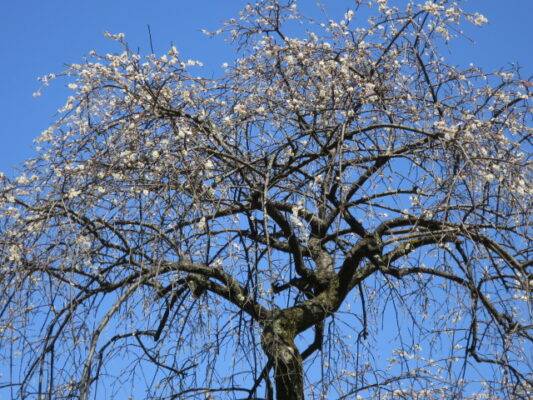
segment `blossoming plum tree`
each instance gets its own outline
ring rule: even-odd
[[[19,399],[121,398],[172,399],[201,398],[295,399],[354,398],[384,399],[527,398],[532,391],[531,269],[529,227],[530,196],[528,154],[531,144],[528,103],[531,84],[514,68],[487,74],[477,67],[458,68],[441,58],[442,47],[458,33],[463,20],[479,25],[487,21],[482,15],[463,11],[456,2],[441,0],[395,7],[382,0],[356,5],[340,21],[320,21],[300,14],[294,1],[263,0],[244,9],[238,19],[228,21],[219,32],[233,39],[238,57],[218,80],[198,77],[188,71],[200,62],[182,60],[174,47],[162,57],[132,53],[122,35],[108,35],[122,47],[118,54],[90,54],[83,63],[70,65],[65,72],[71,92],[59,120],[39,137],[38,152],[17,178],[0,177],[0,389]]]

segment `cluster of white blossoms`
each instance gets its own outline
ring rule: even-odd
[[[475,24],[476,25],[480,26],[484,25],[488,23],[488,19],[483,15],[478,13],[476,13],[469,17],[469,20]]]
[[[490,84],[498,75],[484,74],[475,67],[461,72],[437,59],[430,59],[418,73],[415,55],[401,35],[384,53],[380,43],[388,34],[380,29],[381,23],[352,31],[348,24],[354,17],[354,10],[348,10],[342,23],[322,24],[323,35],[311,31],[301,37],[285,37],[279,41],[271,34],[254,38],[252,49],[231,67],[226,63],[226,86],[220,90],[217,82],[191,76],[186,69],[202,66],[197,60],[181,60],[175,46],[160,58],[154,55],[143,57],[128,50],[123,34],[105,34],[124,48],[120,53],[100,55],[92,51],[85,62],[71,65],[62,75],[73,78],[67,85],[73,92],[60,111],[65,114],[59,122],[43,132],[37,141],[42,150],[40,157],[50,172],[31,178],[23,174],[15,181],[20,187],[38,180],[47,180],[45,185],[63,190],[62,199],[71,200],[82,199],[92,205],[114,193],[159,193],[163,188],[185,191],[192,197],[213,195],[213,184],[222,189],[218,154],[239,143],[242,126],[253,124],[263,132],[258,145],[274,150],[281,145],[288,160],[294,157],[294,147],[284,145],[291,130],[304,121],[324,140],[335,126],[342,126],[348,137],[339,156],[350,156],[350,150],[367,151],[390,140],[392,129],[398,143],[405,143],[434,134],[442,139],[442,146],[427,148],[420,156],[448,166],[457,156],[465,159],[459,176],[472,188],[480,182],[467,183],[472,176],[483,176],[482,182],[496,182],[502,188],[519,197],[532,192],[521,171],[526,159],[511,136],[524,131],[520,113],[511,113],[507,106],[514,98],[529,99],[523,88],[517,88],[512,73],[499,73],[505,83],[496,88]],[[376,1],[394,32],[399,32],[420,10],[430,16],[430,27],[447,29],[463,16],[478,25],[487,21],[482,15],[465,13],[454,3],[427,1],[400,18],[402,11],[388,5],[387,1]],[[429,91],[419,91],[421,72],[429,79],[442,80],[442,85],[457,94],[445,101],[438,100]],[[294,141],[296,152],[314,152],[320,145],[312,140]],[[46,86],[57,75],[51,74],[41,79]],[[250,5],[243,14],[252,16],[258,11]],[[267,19],[255,21],[259,26],[271,23]],[[227,28],[233,30],[238,21],[229,21]],[[392,108],[396,114],[393,122],[387,114]],[[355,133],[367,129],[374,137]],[[246,160],[253,160],[259,154],[246,154]],[[290,18],[295,18],[297,11],[291,8]]]
[[[281,146],[287,161],[296,153],[316,152],[320,141],[304,140],[294,142],[294,146],[285,146],[290,130],[304,122],[325,139],[334,126],[342,126],[348,137],[337,157],[350,157],[351,151],[369,152],[375,144],[390,141],[392,129],[398,143],[407,143],[432,134],[442,139],[442,146],[428,148],[419,154],[433,164],[430,168],[454,168],[450,163],[458,157],[465,159],[458,176],[464,184],[478,192],[486,181],[519,197],[531,194],[530,184],[521,172],[526,159],[511,136],[524,131],[520,113],[511,113],[507,106],[515,98],[528,99],[523,87],[517,88],[511,72],[484,74],[474,67],[461,72],[437,59],[430,59],[422,71],[429,78],[439,80],[459,97],[442,102],[417,89],[421,84],[414,55],[401,37],[384,53],[379,42],[387,35],[376,21],[370,28],[351,30],[349,24],[356,12],[347,10],[342,23],[330,22],[321,26],[325,34],[311,31],[301,37],[284,37],[280,42],[272,34],[253,38],[253,50],[231,65],[225,64],[225,87],[221,91],[217,82],[191,76],[187,70],[203,65],[196,60],[181,60],[175,46],[160,58],[154,55],[143,57],[129,51],[123,34],[105,34],[124,48],[120,53],[100,55],[92,51],[84,63],[71,65],[62,75],[73,78],[67,85],[73,93],[60,110],[65,115],[59,122],[43,132],[37,141],[48,172],[17,177],[16,184],[21,187],[37,181],[61,191],[61,199],[96,205],[120,193],[139,194],[159,196],[162,190],[179,191],[189,197],[184,204],[206,211],[198,202],[201,197],[210,203],[217,190],[225,190],[220,154],[238,144],[242,126],[253,123],[262,133],[255,149],[262,147],[268,152]],[[455,4],[427,1],[417,8],[432,17],[428,26],[446,30],[463,16],[476,24],[487,22],[483,15],[465,13]],[[377,1],[380,12],[387,16],[392,31],[399,32],[418,11],[411,7],[402,20],[402,11],[388,5],[387,1]],[[265,153],[253,150],[241,160],[248,163]],[[315,192],[328,181],[315,179],[307,186]],[[40,79],[45,87],[57,75],[51,74]],[[499,75],[505,83],[498,87],[490,85]],[[374,134],[373,138],[355,133],[367,129]],[[425,180],[427,184],[440,185],[439,178]],[[244,12],[253,16],[258,11],[250,6]],[[390,108],[396,113],[393,123],[388,115]],[[296,18],[297,9],[291,9],[290,18]],[[229,21],[228,29],[239,22]],[[19,187],[10,196],[22,193]],[[267,18],[257,24],[269,24]],[[338,177],[341,189],[345,183]]]
[[[439,2],[431,1],[433,0],[427,0],[421,7],[421,9],[431,14],[435,15],[439,15],[440,13],[444,8]]]

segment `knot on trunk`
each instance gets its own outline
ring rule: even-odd
[[[193,297],[197,298],[201,296],[206,291],[207,285],[207,278],[199,274],[191,273],[187,275],[186,280],[188,286],[193,296]]]
[[[294,353],[294,330],[291,323],[284,318],[279,317],[265,324],[262,334],[262,344],[263,348],[269,357],[276,359],[281,357],[281,352],[290,353]]]
[[[316,292],[318,293],[324,290],[328,285],[335,275],[333,261],[333,259],[327,250],[323,246],[319,238],[313,237],[309,241],[308,246],[316,267],[315,270],[314,277],[316,281],[315,286]]]

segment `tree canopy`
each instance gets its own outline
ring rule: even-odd
[[[531,122],[529,102],[531,84],[515,66],[488,73],[473,65],[462,69],[441,57],[447,41],[458,39],[462,23],[485,24],[482,14],[465,12],[457,2],[443,0],[394,6],[383,0],[355,4],[339,21],[302,15],[295,1],[263,0],[249,6],[212,35],[226,35],[234,44],[236,58],[217,78],[198,77],[198,61],[182,59],[174,46],[165,55],[141,55],[131,50],[122,34],[107,34],[120,47],[117,53],[101,55],[94,52],[62,73],[72,91],[57,122],[38,137],[37,155],[26,163],[18,177],[0,176],[0,366],[0,391],[21,399],[143,398],[148,399],[326,399],[444,399],[457,398],[528,399],[533,385],[531,298],[533,284],[529,229]],[[56,76],[43,77],[43,86]]]

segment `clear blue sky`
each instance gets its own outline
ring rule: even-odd
[[[99,0],[83,1],[61,0],[8,0],[0,3],[0,118],[0,171],[13,173],[13,167],[32,155],[32,140],[54,120],[55,110],[63,103],[66,96],[65,82],[57,82],[39,98],[33,98],[31,94],[39,88],[37,77],[62,70],[63,64],[77,62],[90,50],[109,51],[114,49],[102,36],[103,31],[124,32],[132,47],[139,47],[143,53],[149,50],[147,24],[151,25],[154,47],[157,53],[165,52],[171,43],[175,44],[184,56],[201,60],[210,68],[215,68],[227,58],[231,59],[231,49],[220,40],[209,39],[199,32],[201,28],[215,29],[225,19],[235,14],[246,1],[240,0],[225,1],[215,0]],[[479,10],[489,18],[489,25],[482,28],[474,28],[467,30],[475,43],[465,41],[453,46],[455,53],[447,58],[457,63],[473,62],[488,69],[493,69],[511,62],[520,62],[526,74],[532,74],[533,56],[533,34],[530,27],[533,10],[533,0],[470,0],[468,8]],[[330,0],[341,12],[353,3],[349,0]],[[303,4],[316,0],[303,0]]]

